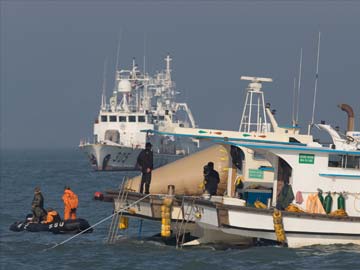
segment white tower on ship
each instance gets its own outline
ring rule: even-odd
[[[253,77],[243,76],[239,79],[250,81],[249,85],[246,89],[247,92],[239,129],[240,132],[254,132],[261,133],[270,132],[270,125],[267,121],[265,107],[264,98],[264,94],[262,90],[261,90],[263,82],[270,82],[274,81],[270,78]]]
[[[170,63],[172,60],[172,59],[169,54],[168,54],[166,58],[164,59],[166,63],[165,78],[165,82],[166,86],[164,87],[171,87],[171,72]]]

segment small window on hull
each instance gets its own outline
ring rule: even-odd
[[[145,122],[145,116],[138,116],[138,122]]]
[[[110,122],[116,122],[116,118],[118,117],[111,115],[109,118]]]
[[[119,116],[119,122],[126,122],[126,116]]]
[[[129,122],[136,122],[136,116],[129,116]]]
[[[108,115],[102,115],[101,118],[101,122],[107,122],[108,121],[107,118],[108,120],[107,116]]]
[[[331,167],[346,168],[353,169],[360,169],[360,156],[342,155],[338,155],[334,154],[336,155],[329,155],[329,156],[328,166]]]

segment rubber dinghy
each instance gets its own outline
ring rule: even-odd
[[[45,224],[39,223],[32,223],[28,221],[19,221],[12,224],[9,229],[16,232],[25,231],[33,232],[48,231],[57,234],[71,233],[75,234],[87,230],[86,233],[89,233],[93,231],[93,228],[90,228],[88,221],[84,219],[78,218],[79,219],[54,222]]]

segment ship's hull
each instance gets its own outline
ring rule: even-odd
[[[140,148],[133,148],[129,147],[112,145],[100,144],[88,144],[80,146],[80,147],[87,155],[94,170],[101,171],[131,171],[139,169],[136,168],[137,158],[142,149]],[[158,153],[154,153],[154,163],[155,167],[159,167],[164,165],[175,160],[184,156],[185,155],[175,155]]]
[[[292,248],[296,248],[313,245],[346,244],[360,244],[360,217],[333,217],[325,215],[287,212],[283,211],[282,222],[287,245]],[[217,230],[234,237],[260,238],[268,240],[277,241],[277,235],[274,227],[273,210],[269,209],[260,209],[249,207],[232,206],[220,204],[216,205],[204,201],[200,201],[195,204],[198,208],[201,215],[195,222],[205,230]]]

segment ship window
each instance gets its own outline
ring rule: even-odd
[[[164,121],[165,117],[161,115],[160,117],[159,115],[159,121]]]
[[[119,116],[119,122],[126,122],[126,116]]]
[[[101,115],[101,122],[107,122],[107,115]]]
[[[109,118],[110,122],[116,122],[116,116],[114,115],[110,115]]]
[[[145,122],[145,116],[138,116],[138,122]]]
[[[289,142],[294,143],[300,143],[296,138],[290,137],[289,140]]]
[[[253,156],[255,160],[266,160],[265,156],[262,154],[258,152],[254,152]]]
[[[331,167],[348,168],[355,169],[360,169],[360,156],[342,155],[329,155],[329,156],[328,166]]]
[[[129,122],[136,122],[136,116],[129,116]]]

